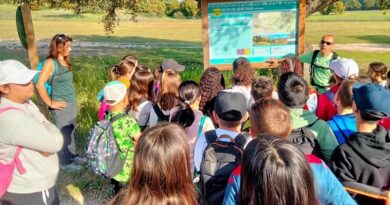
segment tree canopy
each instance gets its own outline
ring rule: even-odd
[[[142,14],[149,14],[159,16],[165,15],[182,18],[187,17],[187,18],[200,17],[200,12],[201,0],[181,0],[183,1],[175,0],[9,0],[15,3],[29,3],[33,8],[42,5],[47,5],[51,8],[64,8],[73,10],[75,14],[79,15],[83,12],[95,12],[104,13],[103,21],[105,30],[108,34],[114,32],[115,25],[119,22],[118,14],[118,10],[123,9],[132,15],[132,20],[136,21],[136,17]],[[340,0],[306,0],[307,16],[309,16],[318,11],[322,11],[327,7]],[[357,0],[363,5],[370,6],[373,1],[374,5],[382,9],[388,9],[390,6],[390,0]]]

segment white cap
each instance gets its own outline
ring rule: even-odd
[[[106,101],[108,105],[113,106],[117,104],[121,101],[122,101],[126,94],[127,90],[126,86],[121,82],[119,81],[111,81],[105,86],[103,90],[104,94],[104,98]]]
[[[345,79],[349,79],[350,77],[355,76],[357,77],[359,73],[359,67],[357,63],[354,60],[346,58],[339,58],[341,59],[334,60],[330,62],[329,66],[331,70],[333,70],[336,75],[341,78],[345,80]]]
[[[11,84],[26,84],[30,82],[39,71],[33,70],[31,70],[25,66],[25,65],[20,62],[16,60],[11,59],[9,60],[0,61],[0,85]]]

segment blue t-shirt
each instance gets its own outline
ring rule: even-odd
[[[352,133],[357,131],[356,120],[354,115],[352,114],[342,115],[336,114],[332,119],[328,121],[328,124],[336,137],[339,143],[340,144],[344,144],[345,142]]]

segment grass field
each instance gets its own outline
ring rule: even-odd
[[[104,85],[107,81],[107,71],[110,66],[118,62],[123,55],[131,53],[139,57],[140,61],[153,69],[165,58],[173,58],[186,66],[186,71],[181,74],[183,80],[190,79],[199,80],[203,70],[203,55],[201,47],[202,36],[200,20],[178,20],[167,18],[161,18],[141,17],[137,23],[129,21],[130,16],[121,12],[121,20],[114,33],[109,37],[105,36],[100,14],[84,14],[80,16],[74,16],[71,11],[59,10],[41,10],[32,12],[33,16],[36,39],[49,39],[56,33],[64,33],[73,37],[75,41],[100,42],[121,42],[146,44],[150,43],[161,45],[155,48],[139,48],[111,50],[104,55],[92,56],[83,55],[79,56],[72,56],[72,60],[75,70],[75,85],[77,90],[79,111],[77,133],[77,145],[81,152],[86,139],[87,131],[97,119],[96,111],[99,105],[96,99],[96,94]],[[306,38],[309,43],[316,44],[323,34],[328,33],[335,35],[337,43],[341,44],[352,43],[367,43],[390,44],[390,14],[384,15],[379,11],[356,11],[338,15],[321,16],[317,14],[309,17],[306,24]],[[112,195],[111,187],[106,179],[97,177],[90,172],[85,170],[75,173],[61,172],[58,184],[61,200],[76,204],[102,202]],[[4,40],[17,39],[15,20],[15,5],[0,5],[0,41]],[[390,65],[390,52],[373,52],[336,50],[340,55],[354,59],[360,64],[361,72],[365,72],[368,64],[373,61],[382,61]],[[0,60],[11,58],[17,58],[28,65],[27,52],[10,50],[0,47]],[[268,70],[258,70],[257,75],[271,75],[276,71]],[[231,72],[224,71],[225,79],[229,81]],[[179,45],[187,45],[192,48],[178,48]]]

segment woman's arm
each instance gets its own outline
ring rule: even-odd
[[[51,74],[53,73],[54,69],[54,61],[50,58],[46,60],[39,75],[38,81],[37,82],[36,87],[41,98],[44,103],[49,107],[55,109],[61,109],[65,107],[67,103],[63,102],[53,101],[52,100],[49,96],[45,87],[45,84],[48,80]]]

